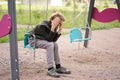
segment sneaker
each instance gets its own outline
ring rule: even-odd
[[[60,69],[56,69],[57,74],[58,73],[67,74],[71,74],[71,71],[70,71],[63,67],[58,68]]]
[[[56,78],[61,76],[57,73],[56,72],[54,68],[50,70],[49,69],[48,74],[49,76],[56,77]]]

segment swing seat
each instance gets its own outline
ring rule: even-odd
[[[87,40],[91,40],[91,31],[89,27],[85,28],[74,28],[70,30],[70,40],[71,44],[73,42],[81,42]],[[85,30],[83,29],[88,29],[90,33],[89,37],[87,38],[83,38],[83,35],[82,30]]]
[[[0,38],[5,36],[9,34],[10,34],[10,33],[12,29],[12,20],[10,15],[9,14],[4,14],[2,17],[1,21],[0,19]]]
[[[31,31],[29,31],[25,33],[24,38],[24,48],[28,48],[35,49],[36,47],[35,46],[31,46],[29,43],[29,39],[31,35],[30,32]],[[35,36],[33,36],[33,40],[35,40]]]

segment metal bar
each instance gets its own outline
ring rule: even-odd
[[[46,20],[48,16],[48,0],[47,1],[46,12]]]
[[[91,0],[89,8],[88,18],[87,21],[87,27],[91,27],[92,16],[94,5],[95,0]],[[88,38],[89,34],[89,30],[87,29],[86,28],[85,37],[86,38]],[[84,43],[84,47],[87,47],[88,45],[88,40],[85,40]]]
[[[73,8],[74,12],[73,16],[74,18],[76,13],[75,10],[75,0],[73,1],[74,5],[73,3]]]
[[[29,25],[32,25],[31,16],[31,0],[29,0],[29,18],[30,22],[29,20]]]
[[[116,0],[116,3],[118,8],[119,14],[120,12],[120,0]]]
[[[31,0],[29,0],[29,23],[27,27],[27,32],[31,26],[32,30],[33,29],[32,22],[32,10],[31,5],[32,7]]]
[[[19,68],[18,63],[19,65],[18,56],[18,48],[17,37],[16,24],[16,5],[15,7],[16,3],[15,2],[17,1],[14,0],[8,0],[8,11],[12,19],[12,30],[9,37],[10,37],[10,51],[11,65],[11,75],[12,79],[10,80],[19,80]]]

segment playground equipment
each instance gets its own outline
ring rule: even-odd
[[[92,18],[96,20],[97,21],[106,23],[104,22],[110,22],[116,20],[118,20],[120,23],[120,14],[118,10],[119,9],[113,8],[109,8],[102,10],[104,11],[99,12],[99,10],[95,7],[93,7],[93,12],[92,10],[93,14],[92,12]],[[70,42],[78,42],[91,40],[91,30],[89,25],[87,28],[86,26],[86,31],[88,29],[89,32],[88,33],[90,34],[86,34],[89,36],[84,38],[83,39],[82,28],[73,28],[70,32]]]
[[[0,25],[0,38],[5,36],[9,34],[10,34],[10,50],[11,64],[11,69],[12,79],[10,80],[19,80],[19,73],[18,58],[18,53],[17,44],[17,40],[16,37],[17,39],[16,32],[15,33],[16,29],[12,26],[15,25],[15,20],[14,22],[15,18],[15,15],[12,15],[14,13],[12,11],[16,12],[14,11],[15,10],[10,8],[10,7],[15,5],[12,4],[13,1],[9,0],[9,4],[8,5],[9,7],[8,6],[9,12],[9,14],[4,14],[1,20]],[[12,16],[10,16],[11,14]]]
[[[35,43],[34,46],[29,45],[29,42],[28,42],[30,38],[33,38],[33,40],[35,41],[35,35],[34,35],[34,31],[32,35],[30,34],[30,31],[25,32],[25,35],[24,35],[24,48],[29,48],[34,50],[34,55],[35,55],[35,49],[37,48],[35,47]],[[33,26],[32,26],[32,19],[31,18],[32,15],[31,14],[32,14],[32,11],[31,11],[31,0],[29,0],[29,25],[28,26],[27,29],[30,27],[33,29]],[[48,15],[48,0],[47,0],[47,2],[46,2],[47,4],[46,4],[47,6],[46,6],[46,20]],[[31,36],[32,36],[32,37]]]
[[[24,38],[24,48],[28,48],[35,49],[36,48],[34,43],[34,46],[32,46],[29,44],[29,40],[35,40],[35,35],[31,35],[30,32],[31,31],[29,31],[25,33]]]
[[[35,42],[34,43],[34,45],[30,45],[29,42],[29,40],[34,40],[35,41],[36,38],[35,35],[31,35],[30,32],[31,31],[29,31],[25,33],[24,38],[24,48],[25,48],[33,49],[34,51],[34,61],[35,59],[35,51],[36,47]]]
[[[100,21],[100,22],[110,22],[110,21],[113,21],[113,20],[118,19],[119,20],[120,19],[120,0],[116,0],[116,4],[117,4],[118,9],[105,9],[105,10],[103,10],[103,12],[100,13],[100,12],[97,11],[97,9],[94,7],[94,2],[95,2],[95,0],[92,0],[90,1],[89,12],[88,12],[88,18],[87,21],[89,23],[89,25],[87,25],[88,28],[88,26],[91,27],[91,21],[92,21],[92,18],[98,21]],[[87,29],[85,34],[85,38],[88,38],[89,35],[89,31]],[[88,46],[88,40],[86,40],[84,41],[84,45],[86,47]],[[103,21],[106,20],[106,21]],[[105,16],[105,15],[107,15]],[[106,19],[105,19],[106,18]]]
[[[120,23],[120,12],[119,14],[118,9],[114,8],[109,8],[102,10],[104,11],[99,12],[97,8],[95,7],[94,7],[93,11],[94,9],[93,13],[92,18],[96,20],[97,21],[106,23],[104,22],[110,22],[116,20],[118,20]]]
[[[33,49],[35,50],[35,46],[33,46],[29,45],[29,40],[31,36],[30,31],[26,31],[28,32],[25,32],[24,37],[24,48],[28,48]],[[33,30],[32,22],[31,13],[32,15],[31,6],[31,0],[29,0],[29,25],[27,26],[27,30],[31,27]],[[35,35],[31,35],[34,37],[32,37],[35,41]]]
[[[86,28],[74,28],[70,30],[70,40],[71,44],[73,42],[79,42],[87,40],[91,40],[91,31],[90,27],[86,27]],[[83,35],[82,30],[86,30],[87,29],[90,31],[89,37],[87,38],[83,38]]]
[[[70,30],[70,40],[71,44],[73,42],[80,42],[88,40],[91,40],[91,30],[90,26],[88,26],[86,27],[82,27],[78,28],[79,27],[73,28]],[[81,11],[80,12],[77,16],[73,19],[75,23],[75,19],[76,21],[78,17],[79,18],[81,15],[82,14],[84,13],[84,19],[81,19],[84,21],[85,25],[83,26],[87,25],[85,24],[87,23],[89,25],[88,22],[85,21],[88,19],[86,19],[87,15],[87,9],[89,5],[87,4],[89,4],[89,0],[86,0],[86,4],[84,9]],[[84,38],[84,34],[85,30],[88,30],[90,34],[89,35],[87,38]],[[79,48],[79,43],[78,46]],[[84,31],[84,32],[83,33],[83,31]]]
[[[10,51],[11,65],[11,73],[12,79],[10,80],[20,80],[19,77],[19,70],[18,61],[19,63],[18,58],[18,49],[17,40],[16,25],[16,9],[15,11],[16,7],[15,0],[8,0],[8,10],[10,17],[11,15],[12,29],[10,33]],[[96,0],[91,0],[89,9],[88,18],[89,27],[91,27],[91,21],[93,12],[94,8],[93,10],[94,6],[94,1]],[[118,8],[119,14],[120,12],[120,0],[116,0]],[[86,33],[85,38],[88,38],[89,34],[89,33],[88,29],[86,29]],[[84,45],[86,48],[87,46],[87,41],[89,40],[85,40]],[[4,23],[3,26],[5,25]],[[1,24],[0,26],[1,28]],[[88,25],[86,26],[88,27]]]
[[[31,36],[30,31],[28,31],[26,33],[25,31],[24,38],[24,48],[27,48],[35,50],[34,51],[34,61],[35,59],[35,51],[36,47],[34,42],[34,45],[32,47],[29,43],[29,41],[32,37],[32,41],[33,39],[35,42],[36,36],[35,38],[34,31],[32,35]],[[29,28],[31,27],[33,30],[32,21],[31,15],[32,17],[31,13],[32,15],[31,6],[31,0],[29,0],[29,26],[28,24],[27,31],[28,29]],[[46,8],[46,18],[47,20],[48,12],[48,0],[47,0],[46,5],[47,5]]]
[[[91,40],[91,38],[92,32],[90,27],[86,27],[84,28],[72,28],[70,31],[70,40],[71,44],[73,42],[79,42]],[[86,38],[83,37],[83,34],[85,34],[85,30],[87,30],[89,33],[88,37]],[[79,43],[78,46],[78,50],[80,46],[80,45]]]
[[[0,38],[5,36],[9,34],[11,31],[12,27],[11,18],[9,14],[4,14],[0,22]]]

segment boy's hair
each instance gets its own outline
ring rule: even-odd
[[[65,18],[63,14],[59,12],[56,12],[54,13],[50,16],[49,21],[51,21],[56,17],[58,17],[62,20],[60,21],[65,21]]]

